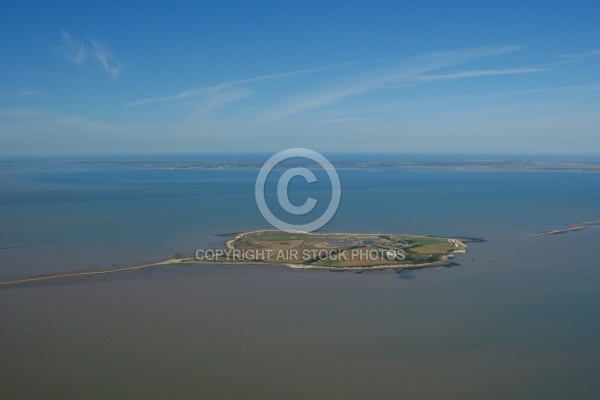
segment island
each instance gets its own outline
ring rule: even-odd
[[[176,258],[172,260],[181,263],[192,263],[196,262],[216,264],[281,264],[296,268],[327,269],[358,269],[418,267],[454,264],[449,261],[457,253],[465,253],[467,248],[465,242],[477,239],[449,238],[404,234],[323,233],[289,232],[274,230],[261,230],[237,234],[225,243],[225,249],[215,250],[199,250],[193,258]]]
[[[233,238],[224,242],[222,248],[197,250],[193,257],[176,254],[161,261],[125,267],[61,272],[25,277],[12,280],[0,281],[0,288],[11,285],[33,283],[61,278],[78,277],[89,277],[128,271],[143,270],[150,267],[171,266],[190,266],[198,264],[223,265],[250,265],[257,264],[284,265],[295,268],[337,271],[358,271],[377,270],[387,268],[400,269],[404,268],[408,269],[441,266],[451,266],[461,264],[449,260],[457,253],[466,253],[467,249],[465,242],[479,242],[484,240],[471,238],[447,238],[407,234],[353,233],[322,233],[288,232],[276,230],[259,230],[255,231],[226,235]]]

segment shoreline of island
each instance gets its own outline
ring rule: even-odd
[[[376,265],[364,267],[336,267],[314,266],[298,264],[277,263],[260,261],[227,262],[203,261],[196,260],[193,258],[182,258],[180,259],[171,259],[159,262],[105,270],[85,271],[76,271],[25,277],[6,281],[0,281],[0,287],[38,282],[64,278],[79,277],[91,277],[97,275],[104,275],[130,271],[143,270],[150,267],[173,266],[190,266],[194,265],[217,266],[265,266],[282,267],[300,270],[347,272],[357,272],[380,271],[389,269],[396,270],[407,269],[405,270],[418,269],[432,267],[451,267],[461,265],[461,264],[445,260],[443,262],[419,264],[389,265]]]
[[[361,266],[345,266],[341,267],[317,265],[308,265],[300,263],[276,262],[265,260],[240,260],[234,262],[230,260],[221,261],[217,260],[200,260],[195,257],[182,257],[176,254],[162,261],[118,268],[88,271],[82,270],[39,275],[20,278],[0,282],[0,288],[13,285],[33,283],[63,278],[78,277],[90,277],[98,275],[104,275],[130,271],[142,270],[153,267],[169,266],[185,266],[202,265],[225,266],[259,266],[280,266],[300,270],[327,271],[344,272],[373,271],[411,269],[417,269],[433,267],[453,267],[461,264],[449,260],[456,254],[465,254],[467,247],[465,242],[480,242],[485,240],[477,238],[443,238],[425,235],[399,234],[392,234],[398,236],[409,236],[415,238],[430,238],[447,240],[454,248],[447,254],[441,255],[439,261],[424,263],[400,264],[387,263]],[[275,230],[265,229],[244,232],[234,233],[234,237],[224,242],[225,249],[232,250],[237,250],[233,243],[248,235],[266,232],[280,232]],[[362,237],[379,237],[387,234],[375,233],[362,234],[352,233],[333,233],[329,234],[317,233],[297,232],[316,237],[320,236],[329,237],[344,237],[360,235]]]
[[[218,264],[228,264],[233,265],[246,263],[263,265],[267,264],[280,265],[284,265],[288,268],[314,270],[340,270],[338,271],[350,270],[354,271],[361,270],[395,269],[406,268],[419,268],[461,265],[459,263],[448,261],[457,254],[463,254],[467,252],[467,247],[466,242],[483,242],[486,240],[479,238],[453,237],[439,237],[428,235],[422,235],[402,233],[393,233],[395,234],[377,232],[367,233],[351,233],[347,232],[325,233],[321,233],[297,231],[285,232],[291,235],[301,235],[313,238],[341,238],[346,239],[352,237],[370,238],[373,239],[378,238],[403,237],[427,239],[434,239],[446,241],[453,247],[446,254],[440,255],[438,260],[430,262],[419,263],[401,264],[390,262],[375,264],[355,266],[342,266],[338,267],[329,265],[320,265],[306,264],[306,262],[273,262],[265,260],[258,260],[234,262],[223,261]],[[234,251],[238,250],[234,244],[248,236],[264,233],[283,233],[280,231],[269,229],[260,229],[255,231],[242,232],[233,234],[233,238],[225,241],[224,245],[227,250]],[[346,249],[332,249],[341,252],[348,250]]]

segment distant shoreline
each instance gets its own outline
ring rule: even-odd
[[[446,159],[430,160],[426,159],[418,160],[413,159],[399,160],[372,159],[362,160],[332,160],[333,166],[338,169],[435,169],[461,171],[509,171],[588,172],[600,172],[600,161],[582,160],[543,160],[527,159],[526,155],[522,160],[494,158],[486,159],[454,159],[450,156]],[[121,160],[58,160],[39,162],[39,166],[47,163],[68,166],[96,167],[171,170],[221,170],[244,169],[254,170],[262,168],[264,161],[252,161],[236,160],[224,161],[208,160],[204,161],[198,160],[148,160],[125,161]],[[10,167],[10,160],[0,160],[0,167]],[[283,168],[279,164],[273,168]]]

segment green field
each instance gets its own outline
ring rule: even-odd
[[[336,233],[330,234],[294,233],[272,230],[266,230],[239,234],[227,243],[227,252],[212,260],[217,263],[258,263],[285,264],[308,268],[356,268],[426,266],[446,262],[453,252],[466,252],[466,245],[459,240],[453,239],[403,234],[380,234]]]

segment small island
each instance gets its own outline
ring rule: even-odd
[[[287,232],[276,230],[261,230],[230,235],[234,238],[226,241],[223,248],[198,250],[193,257],[186,257],[176,254],[162,261],[118,268],[63,272],[32,276],[0,282],[0,287],[71,277],[87,277],[129,271],[143,270],[150,267],[171,266],[188,266],[200,264],[223,265],[250,265],[254,264],[273,265],[286,265],[294,268],[339,271],[350,270],[359,271],[385,269],[420,268],[438,266],[449,266],[461,264],[450,261],[456,253],[466,253],[467,247],[465,242],[479,242],[483,239],[459,238],[446,238],[406,234],[390,234],[332,233],[320,234],[301,232]]]
[[[328,269],[357,269],[419,267],[453,264],[447,260],[454,258],[454,253],[465,253],[467,248],[464,242],[474,240],[461,238],[445,238],[405,234],[384,234],[336,233],[320,234],[301,232],[287,232],[275,230],[263,230],[237,234],[233,239],[226,242],[224,250],[199,250],[193,258],[178,258],[172,260],[181,263],[244,264],[281,264],[297,268]]]

